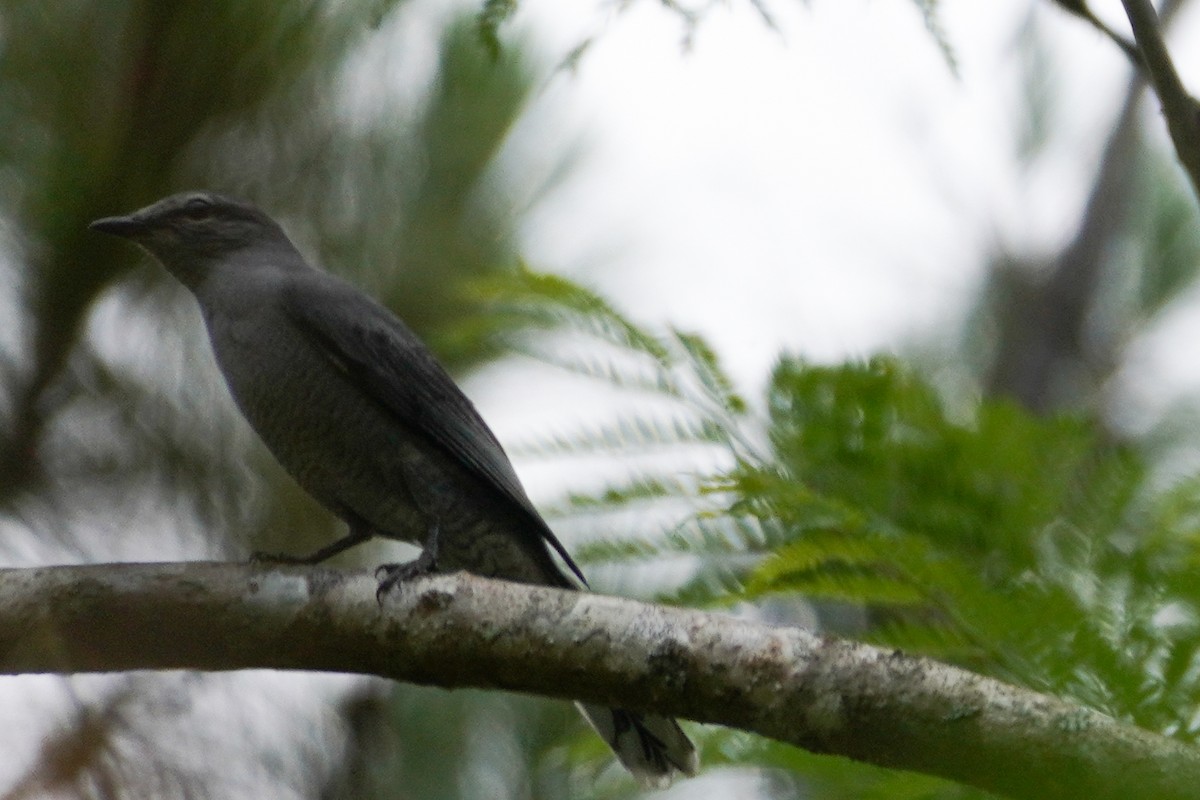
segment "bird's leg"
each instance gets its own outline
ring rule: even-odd
[[[379,583],[376,594],[378,600],[382,603],[382,597],[399,583],[424,575],[430,574],[436,571],[439,530],[438,522],[435,518],[430,523],[422,551],[416,559],[402,563],[383,564],[375,570],[375,576]]]
[[[348,519],[349,529],[347,534],[342,538],[306,556],[296,556],[288,554],[280,554],[256,552],[251,557],[251,561],[273,563],[313,565],[324,561],[352,547],[369,540],[374,534],[373,528],[363,519],[353,516]]]

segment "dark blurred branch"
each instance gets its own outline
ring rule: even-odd
[[[0,671],[7,673],[124,671],[142,669],[293,669],[360,673],[437,686],[505,689],[652,710],[748,730],[820,753],[837,754],[876,764],[934,774],[1017,798],[1191,798],[1200,782],[1200,750],[1115,721],[1099,713],[935,662],[790,628],[773,627],[718,614],[649,605],[610,597],[517,585],[460,574],[416,580],[377,605],[374,580],[368,574],[242,564],[184,563],[76,566],[0,571]]]
[[[1136,44],[1114,30],[1095,15],[1085,0],[1050,0],[1056,5],[1089,24],[1116,45],[1130,61],[1134,68],[1142,72],[1146,72],[1142,54]],[[1164,0],[1158,11],[1161,26],[1165,26],[1168,22],[1185,4],[1187,0]]]
[[[1119,34],[1097,17],[1091,10],[1085,0],[1051,0],[1058,6],[1085,21],[1109,39],[1121,49],[1130,60],[1136,69],[1141,67],[1141,55],[1135,44]]]
[[[1142,55],[1148,77],[1159,98],[1175,150],[1188,174],[1195,192],[1200,196],[1200,105],[1184,88],[1163,39],[1159,18],[1149,0],[1122,0],[1134,34],[1135,40]]]

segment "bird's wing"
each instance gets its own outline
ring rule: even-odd
[[[419,433],[529,514],[539,533],[565,561],[575,575],[586,585],[582,572],[530,502],[502,446],[472,404],[417,336],[381,305],[337,278],[315,271],[293,280],[285,294],[284,309],[290,318],[334,364],[406,425]]]

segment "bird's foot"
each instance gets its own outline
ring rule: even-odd
[[[379,583],[376,592],[377,601],[382,604],[383,598],[388,592],[401,583],[436,572],[436,559],[428,550],[424,550],[417,558],[411,561],[402,563],[383,564],[376,568],[375,577]]]
[[[322,562],[354,546],[370,539],[373,534],[373,529],[366,523],[355,517],[350,517],[351,521],[349,530],[346,536],[334,542],[307,555],[297,556],[288,554],[256,552],[251,555],[250,562],[301,565],[314,565]]]

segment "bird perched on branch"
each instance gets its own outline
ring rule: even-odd
[[[587,587],[583,574],[531,503],[503,449],[474,407],[422,342],[386,308],[351,285],[308,264],[276,222],[253,205],[211,193],[195,192],[170,196],[131,214],[96,220],[91,228],[137,242],[193,293],[202,312],[217,363],[240,410],[287,472],[308,492],[349,526],[345,537],[305,557],[280,557],[294,563],[317,563],[377,535],[409,542],[423,548],[416,561],[380,567],[380,591],[422,572],[464,570],[485,576],[572,589]],[[643,780],[658,784],[676,773],[694,774],[698,764],[694,747],[674,719],[581,703],[580,710],[629,770]],[[560,568],[550,550],[558,554],[570,573]]]

